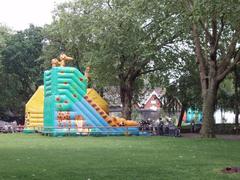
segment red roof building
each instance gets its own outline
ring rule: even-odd
[[[154,91],[149,95],[149,96],[146,101],[145,101],[143,105],[143,109],[148,109],[156,111],[160,109],[162,107],[162,103],[161,102],[158,94]]]

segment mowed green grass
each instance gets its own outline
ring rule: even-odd
[[[191,139],[167,137],[48,137],[35,134],[0,134],[0,179],[15,179],[19,180],[38,179],[42,179],[46,180],[53,179],[59,180],[62,179],[70,180],[74,179],[79,180],[102,180],[109,179],[113,180],[120,179],[125,180],[158,179],[162,180],[167,179],[181,180],[196,179],[201,179],[205,180],[214,179],[233,179],[240,180],[240,174],[225,174],[221,173],[221,169],[228,166],[240,166],[240,141],[230,141],[215,139],[211,140],[203,139]]]

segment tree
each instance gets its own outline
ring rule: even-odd
[[[198,66],[201,84],[202,97],[203,103],[202,107],[203,111],[203,123],[201,133],[203,137],[215,137],[214,128],[215,121],[213,116],[217,100],[217,94],[220,84],[224,79],[234,68],[240,61],[240,49],[238,45],[240,38],[240,30],[239,17],[240,9],[238,0],[221,1],[213,0],[187,0],[179,2],[183,8],[181,13],[183,20],[188,21],[186,24],[191,28],[192,35],[196,59]]]
[[[190,52],[180,48],[177,53],[175,59],[178,59],[178,61],[175,61],[175,66],[170,68],[168,71],[169,72],[166,76],[165,80],[166,94],[165,96],[169,99],[177,99],[181,104],[181,109],[180,114],[178,120],[178,127],[181,127],[182,122],[184,114],[187,110],[187,108],[191,107],[195,109],[202,109],[200,108],[202,101],[201,103],[200,90],[200,83],[199,76],[196,63],[194,61],[194,54]]]
[[[31,25],[28,29],[16,33],[11,35],[6,42],[6,46],[1,53],[2,57],[2,65],[4,77],[6,78],[6,82],[4,82],[4,87],[5,91],[4,95],[7,100],[8,104],[7,105],[9,110],[13,112],[21,113],[23,116],[23,107],[27,101],[32,95],[37,88],[38,85],[42,84],[42,70],[40,67],[39,58],[42,52],[42,43],[43,37],[41,28]]]
[[[8,74],[4,73],[4,68],[2,64],[2,52],[6,47],[6,43],[10,37],[12,33],[12,32],[9,28],[5,26],[0,24],[0,87],[1,91],[0,96],[1,101],[0,108],[0,113],[3,117],[6,110],[6,106],[8,103],[8,99],[6,97],[7,90],[6,90],[5,86],[8,81]]]
[[[180,69],[181,71],[180,77],[178,78],[176,82],[177,86],[175,86],[176,95],[182,104],[181,112],[178,121],[178,126],[181,127],[182,122],[184,114],[187,110],[187,108],[191,107],[194,108],[201,109],[200,106],[202,102],[201,100],[200,93],[201,95],[200,88],[201,90],[200,85],[199,76],[197,70],[197,65],[194,63],[193,58],[194,58],[192,54],[184,55],[183,53],[183,59],[185,63],[182,69]]]
[[[93,0],[80,0],[74,2],[66,3],[58,7],[55,17],[58,31],[55,33],[60,33],[64,39],[60,42],[65,42],[64,46],[68,48],[72,53],[75,48],[80,55],[81,62],[85,62],[90,63],[93,67],[95,78],[102,86],[107,85],[118,85],[120,88],[121,101],[123,106],[122,111],[123,117],[131,119],[132,100],[134,93],[136,80],[143,75],[163,68],[162,63],[166,61],[166,57],[170,52],[171,47],[167,46],[174,42],[177,36],[176,29],[177,23],[174,18],[173,13],[167,9],[168,1],[154,1],[136,0],[132,1],[118,0],[103,0],[99,1]]]
[[[238,125],[239,123],[240,106],[239,100],[240,98],[240,68],[239,66],[235,66],[234,73],[234,87],[235,91],[234,98],[234,104],[235,120],[235,124]]]

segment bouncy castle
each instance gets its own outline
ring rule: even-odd
[[[66,59],[66,54],[61,60],[54,59],[52,61],[52,68],[44,72],[44,86],[39,87],[38,89],[26,105],[25,124],[25,132],[40,131],[45,134],[49,134],[53,136],[70,135],[139,135],[138,124],[136,121],[123,119],[124,118],[110,117],[108,113],[108,103],[93,89],[88,89],[88,77],[84,76],[79,70],[73,67],[65,67],[64,57]],[[62,64],[58,63],[62,61]]]

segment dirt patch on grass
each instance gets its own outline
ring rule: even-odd
[[[240,167],[227,167],[223,169],[222,172],[225,173],[230,173],[228,174],[236,173],[240,173]]]

